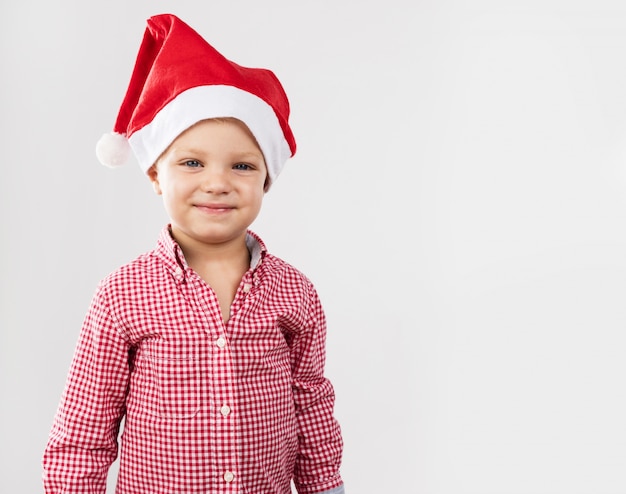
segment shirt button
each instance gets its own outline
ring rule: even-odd
[[[225,417],[229,415],[231,412],[231,408],[227,405],[223,405],[220,409],[220,413]]]
[[[184,277],[184,273],[182,269],[182,268],[179,267],[175,270],[174,275],[175,279],[178,281],[182,281],[183,277]]]
[[[249,283],[245,283],[243,287],[244,294],[245,293],[249,293],[252,287],[253,286]]]
[[[219,348],[223,348],[226,346],[226,342],[225,338],[221,337],[220,337],[216,340],[216,344]]]
[[[233,472],[229,471],[226,471],[223,476],[225,482],[229,483],[233,481],[234,480],[234,476]]]

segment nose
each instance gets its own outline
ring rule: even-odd
[[[227,174],[223,169],[207,168],[203,176],[201,186],[202,190],[207,193],[218,194],[227,193],[230,189],[230,182]]]

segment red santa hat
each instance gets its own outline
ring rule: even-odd
[[[197,122],[208,118],[231,117],[240,120],[247,126],[256,139],[264,156],[269,176],[268,186],[274,182],[288,158],[295,153],[296,143],[288,123],[290,109],[288,99],[278,78],[270,70],[243,67],[228,60],[209,44],[194,30],[174,15],[162,14],[149,18],[127,91],[119,111],[112,133],[103,135],[96,147],[96,154],[101,163],[113,167],[125,164],[132,150],[142,170],[146,172],[177,136]]]

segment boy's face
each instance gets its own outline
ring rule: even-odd
[[[247,229],[257,216],[261,207],[267,173],[263,155],[247,127],[236,119],[202,120],[178,136],[148,172],[156,192],[163,196],[164,205],[171,221],[172,234],[181,245],[216,245],[245,239]]]

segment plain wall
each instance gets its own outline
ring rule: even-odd
[[[272,252],[297,266],[316,283],[329,320],[327,373],[337,388],[336,412],[345,437],[343,473],[349,494],[406,493],[433,494],[613,494],[626,492],[626,358],[626,8],[622,0],[364,1],[132,1],[24,0],[0,5],[0,145],[0,223],[2,228],[0,266],[0,493],[41,493],[41,458],[85,311],[99,279],[154,245],[166,218],[161,203],[136,165],[113,171],[98,165],[93,148],[101,134],[111,129],[128,82],[147,16],[167,11],[180,15],[229,58],[243,65],[269,67],[279,76],[289,94],[298,151],[265,199],[264,209],[252,228],[263,237]]]

